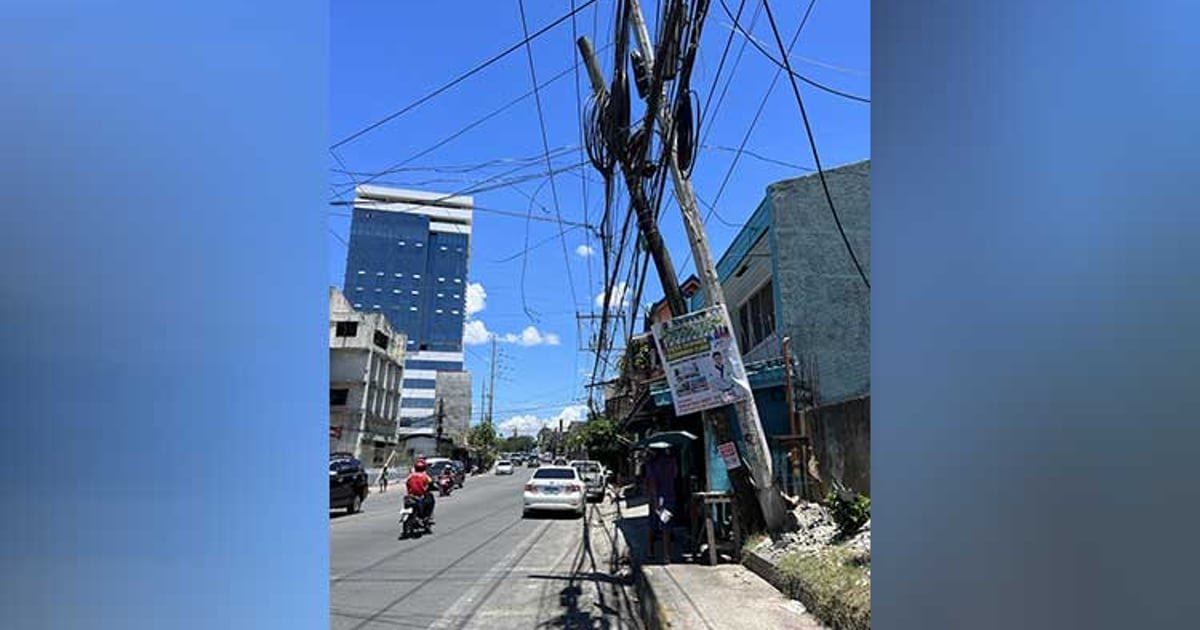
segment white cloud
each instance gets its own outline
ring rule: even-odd
[[[541,429],[548,426],[557,429],[559,418],[563,421],[564,428],[573,421],[584,421],[587,416],[587,407],[583,405],[572,405],[564,408],[557,414],[550,416],[540,416],[528,414],[513,416],[497,425],[497,431],[499,435],[506,436],[512,435],[514,428],[518,435],[536,436]]]
[[[466,290],[466,296],[465,313],[468,318],[479,312],[485,309],[487,293],[481,283],[468,283]]]
[[[576,248],[575,252],[580,256],[585,258],[594,255],[594,249],[590,246],[585,244],[581,244]]]
[[[487,330],[486,325],[481,320],[469,320],[464,325],[463,343],[467,345],[479,345],[489,343],[493,333]]]
[[[488,330],[485,323],[481,320],[472,319],[465,322],[463,340],[465,345],[480,345],[490,343],[493,337],[502,342],[527,347],[546,346],[557,346],[561,344],[561,337],[556,333],[540,331],[534,326],[528,326],[519,333],[511,333],[501,334]]]
[[[537,328],[531,325],[527,327],[519,334],[509,333],[500,338],[504,342],[520,345],[526,347],[545,345],[557,346],[562,342],[558,334],[539,331]]]
[[[629,288],[626,282],[622,281],[613,288],[609,299],[610,309],[615,310],[624,307],[628,307],[630,299],[629,292]],[[596,295],[594,300],[597,307],[603,308],[605,299],[605,292],[602,292]]]

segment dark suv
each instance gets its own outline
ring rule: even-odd
[[[352,514],[359,511],[368,494],[368,482],[366,472],[361,462],[350,454],[340,453],[333,453],[330,458],[329,474],[330,482],[330,509],[346,509],[348,514]]]
[[[454,481],[455,487],[462,488],[465,482],[465,468],[461,463],[451,460],[438,458],[428,462],[428,473],[436,480],[441,475],[443,470],[447,467],[451,468]]]

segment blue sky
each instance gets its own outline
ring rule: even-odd
[[[476,211],[469,279],[487,295],[469,327],[471,341],[484,341],[488,332],[500,336],[501,371],[496,388],[496,419],[503,429],[529,432],[559,416],[578,417],[592,358],[581,352],[576,312],[599,311],[594,302],[603,289],[599,255],[580,256],[580,246],[599,249],[585,229],[570,230],[560,240],[555,223],[524,220],[533,199],[535,216],[555,217],[555,200],[565,221],[597,223],[603,199],[598,177],[589,165],[546,178],[543,144],[535,100],[529,97],[438,148],[412,158],[532,89],[528,57],[523,47],[457,86],[335,150],[349,171],[376,172],[408,160],[403,169],[379,178],[378,183],[447,193],[458,192],[512,170],[505,178],[530,177],[526,182],[475,193]],[[330,66],[331,144],[408,105],[523,38],[518,2],[418,3],[366,0],[333,3]],[[764,108],[743,153],[717,205],[721,218],[739,224],[755,209],[768,183],[805,174],[814,164],[787,77],[780,76]],[[777,69],[750,44],[737,60],[745,38],[735,33],[717,93],[732,75],[727,95],[717,112],[704,112],[703,143],[692,178],[700,199],[712,202]],[[870,97],[869,1],[817,2],[791,57],[795,70],[818,82],[855,95]],[[825,167],[867,158],[870,154],[870,106],[799,84]],[[569,72],[540,91],[547,137],[555,169],[582,161],[575,75]],[[570,19],[532,42],[532,53],[539,84],[570,68],[577,61]],[[692,85],[705,101],[732,23],[716,0],[710,9]],[[612,0],[601,0],[577,14],[575,29],[602,47],[611,41]],[[684,277],[692,270],[677,207],[665,206],[661,228],[677,268]],[[329,215],[329,283],[341,286],[350,218]],[[571,10],[569,0],[526,0],[528,30],[533,33]],[[473,374],[476,418],[481,385],[488,372],[489,345],[467,345],[467,365]],[[749,27],[760,2],[747,0],[741,22],[774,55],[777,51],[765,12]],[[809,3],[776,1],[770,6],[788,42]],[[706,225],[714,252],[718,257],[738,231],[713,218]],[[330,171],[330,197],[353,185],[346,176]],[[647,304],[662,296],[652,272],[642,301]],[[580,93],[586,101],[587,77],[580,69]],[[601,54],[606,76],[610,74],[611,54]],[[644,2],[652,20],[656,2]],[[735,13],[740,0],[724,0]],[[331,155],[330,169],[342,167]]]

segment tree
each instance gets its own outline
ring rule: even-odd
[[[471,428],[468,438],[468,443],[472,450],[476,452],[481,466],[487,469],[493,463],[497,449],[497,435],[494,426],[489,422],[485,421]]]
[[[533,436],[518,435],[506,438],[499,444],[499,450],[506,452],[518,452],[516,453],[531,451],[536,447],[537,442]]]
[[[590,459],[599,461],[609,468],[616,468],[624,455],[626,450],[620,439],[620,431],[616,422],[600,414],[592,414],[584,425],[570,437],[569,448],[587,451]]]

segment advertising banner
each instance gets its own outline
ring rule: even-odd
[[[750,388],[731,324],[724,309],[720,307],[711,307],[654,324],[654,337],[667,378],[677,415],[685,415],[746,400],[750,397]]]

